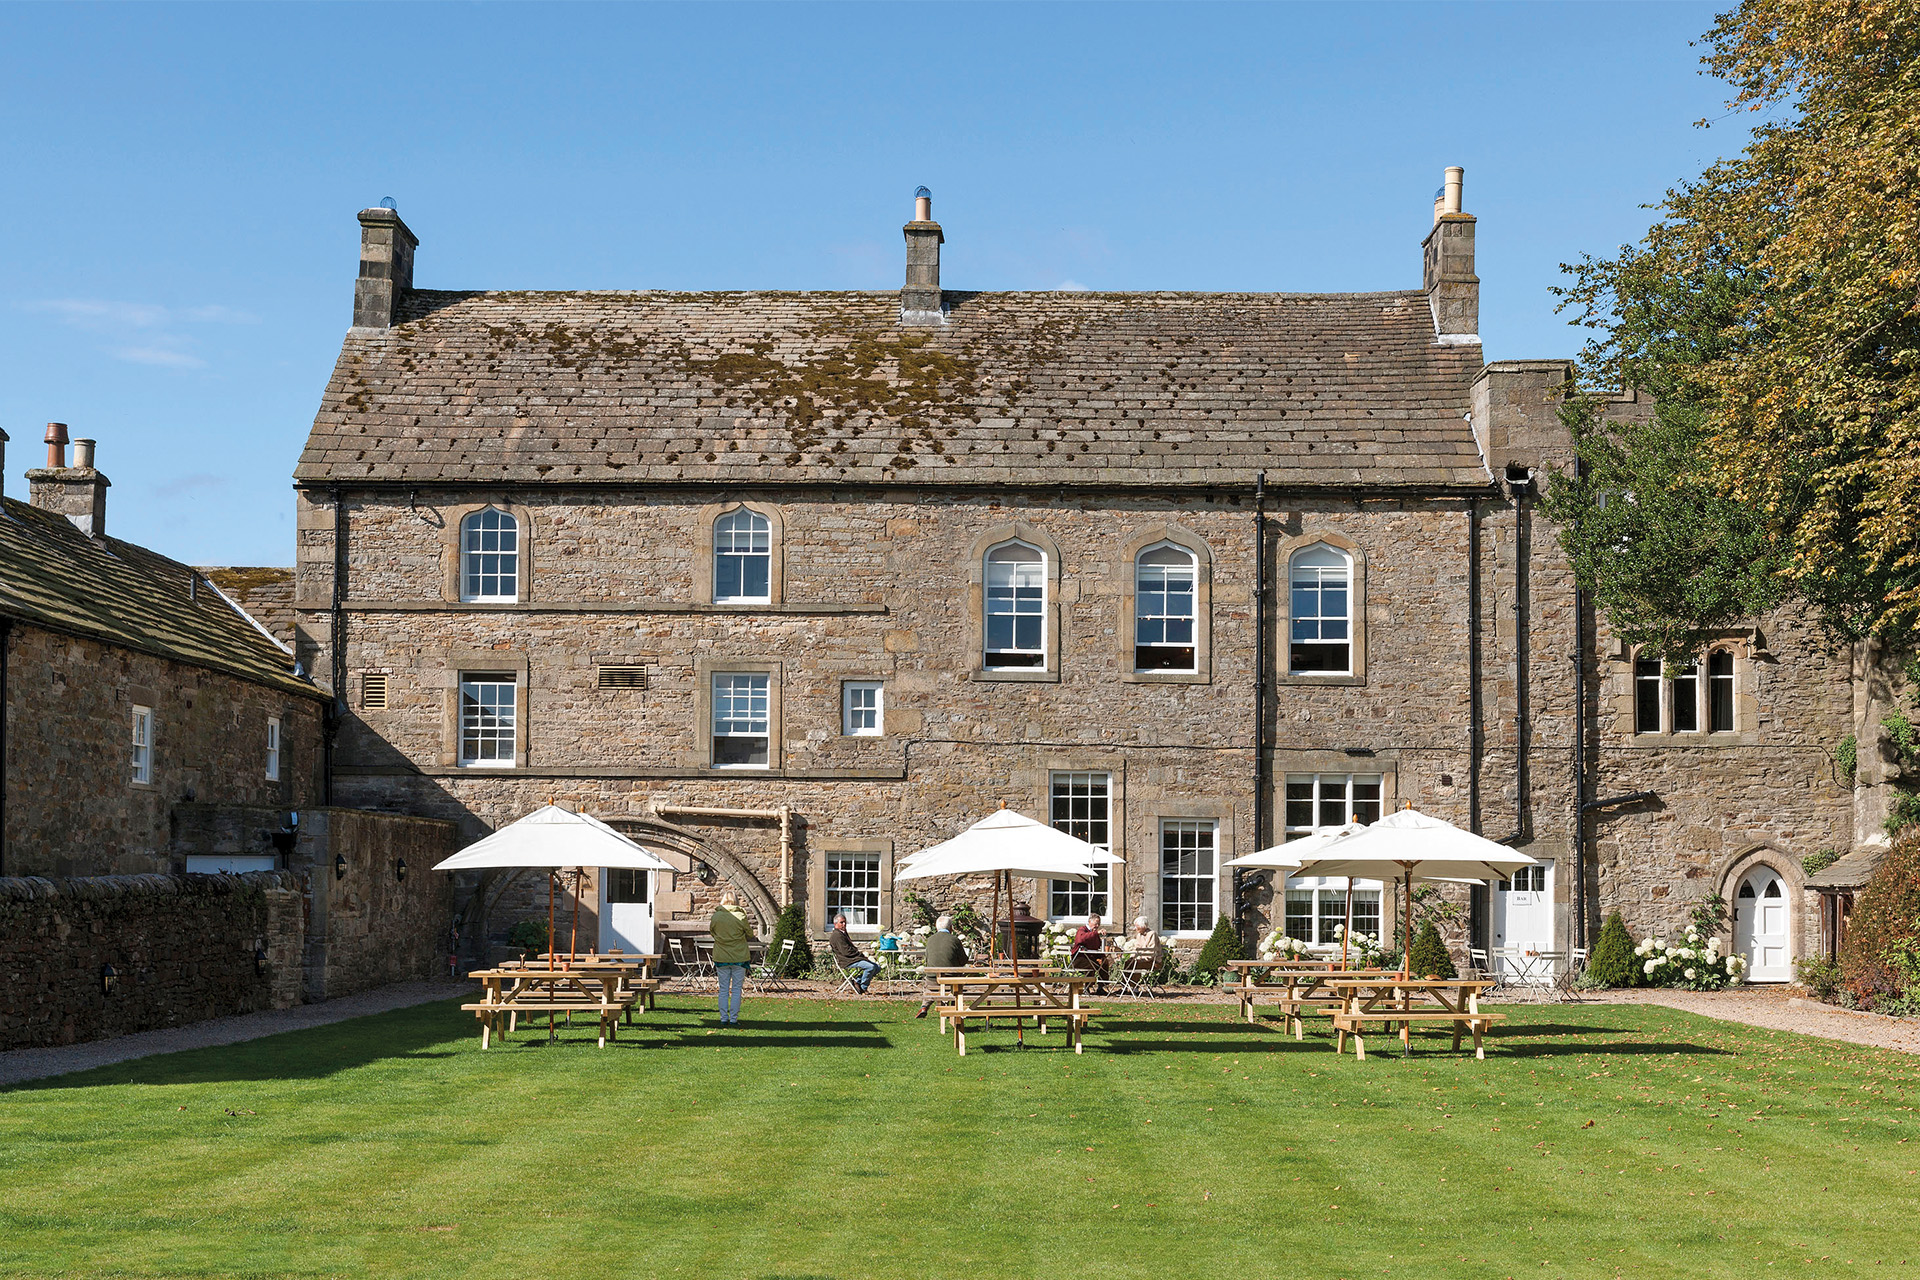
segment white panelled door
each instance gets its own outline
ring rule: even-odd
[[[655,949],[654,920],[651,898],[651,871],[602,868],[600,872],[600,950],[604,952],[617,948],[628,953],[653,954]]]
[[[1783,879],[1771,868],[1759,867],[1743,876],[1734,901],[1734,951],[1746,955],[1749,965],[1748,980],[1758,982],[1785,982],[1792,978],[1792,958],[1789,931],[1788,897]]]
[[[1541,952],[1554,950],[1554,939],[1550,860],[1535,865],[1519,868],[1511,879],[1499,881],[1492,896],[1493,946],[1498,949]],[[1512,967],[1503,959],[1496,963],[1504,970]]]

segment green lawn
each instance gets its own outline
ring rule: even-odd
[[[1244,1026],[1223,1005],[1114,1007],[1077,1058],[1057,1033],[1014,1053],[1011,1032],[982,1034],[965,1060],[908,1004],[749,999],[742,1028],[718,1032],[704,1006],[669,998],[619,1045],[599,1051],[585,1026],[553,1048],[528,1039],[481,1054],[471,1017],[437,1004],[233,1046],[152,1058],[0,1092],[0,1275],[316,1275],[547,1277],[1049,1277],[1708,1276],[1912,1274],[1920,1156],[1912,1058],[1632,1006],[1515,1007],[1483,1062],[1448,1055],[1437,1033],[1411,1056],[1336,1057],[1325,1038]]]

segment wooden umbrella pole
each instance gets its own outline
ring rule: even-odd
[[[1405,898],[1405,925],[1402,974],[1403,978],[1411,976],[1411,948],[1413,944],[1412,927],[1413,918],[1411,888],[1411,869],[1409,865],[1405,870],[1403,881],[1403,891]]]
[[[570,970],[573,957],[577,952],[578,921],[581,892],[584,879],[584,868],[575,868],[572,892],[574,897],[571,925],[568,966]]]
[[[1348,950],[1352,928],[1352,903],[1353,877],[1348,875],[1346,889],[1346,913],[1345,930],[1343,934],[1343,941],[1341,963],[1343,969],[1348,968]]]
[[[1011,916],[1012,898],[1012,875],[1010,871],[1006,872],[1009,907],[1009,944],[1013,965],[1014,976],[1017,980],[1020,976],[1019,966],[1018,943]],[[1018,1023],[1017,1038],[1023,1043],[1024,1024]]]
[[[989,923],[989,955],[990,965],[997,956],[997,919],[1000,885],[1000,875],[996,870],[993,888],[993,897]]]
[[[549,966],[550,972],[555,968],[553,940],[553,930],[555,910],[555,884],[558,873],[557,869],[549,872],[549,927],[547,937]]]

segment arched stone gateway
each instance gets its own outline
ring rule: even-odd
[[[1729,949],[1748,958],[1747,980],[1763,983],[1792,981],[1795,957],[1800,954],[1801,914],[1804,885],[1798,862],[1771,846],[1758,845],[1739,852],[1721,870],[1722,895],[1728,903],[1732,936]]]
[[[656,851],[676,853],[710,865],[735,888],[748,908],[757,918],[757,926],[763,933],[771,930],[779,911],[777,902],[745,860],[724,841],[711,832],[697,831],[654,816],[605,818],[609,825],[643,846]]]

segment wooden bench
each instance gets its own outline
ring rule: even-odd
[[[1402,1024],[1401,1036],[1403,1043],[1410,1047],[1412,1023],[1450,1022],[1454,1025],[1453,1051],[1459,1051],[1464,1032],[1471,1030],[1476,1058],[1484,1060],[1482,1032],[1494,1023],[1505,1019],[1505,1014],[1433,1010],[1379,1009],[1359,1012],[1334,1011],[1332,1021],[1337,1034],[1336,1052],[1344,1052],[1346,1039],[1352,1035],[1358,1060],[1365,1059],[1364,1028],[1366,1023]]]
[[[481,1024],[483,1050],[490,1047],[490,1038],[496,1035],[503,1039],[516,1028],[519,1014],[594,1013],[601,1023],[598,1044],[603,1049],[610,1038],[617,1040],[618,1015],[631,1009],[638,992],[628,998],[606,1001],[578,998],[531,996],[526,998],[500,1002],[481,1002],[462,1004],[462,1010],[475,1012]],[[507,1019],[507,1028],[501,1029],[500,1020],[504,1014]],[[550,1026],[549,1037],[555,1038]]]
[[[1070,1042],[1075,1053],[1083,1053],[1083,1036],[1087,1021],[1101,1011],[1089,1008],[1014,1006],[990,1007],[971,1006],[963,1007],[949,1005],[938,1009],[940,1017],[951,1025],[959,1056],[966,1055],[966,1022],[980,1019],[990,1027],[994,1018],[1011,1021],[1022,1028],[1029,1018],[1035,1022],[1040,1033],[1045,1034],[1048,1020],[1059,1020],[1068,1023]]]

